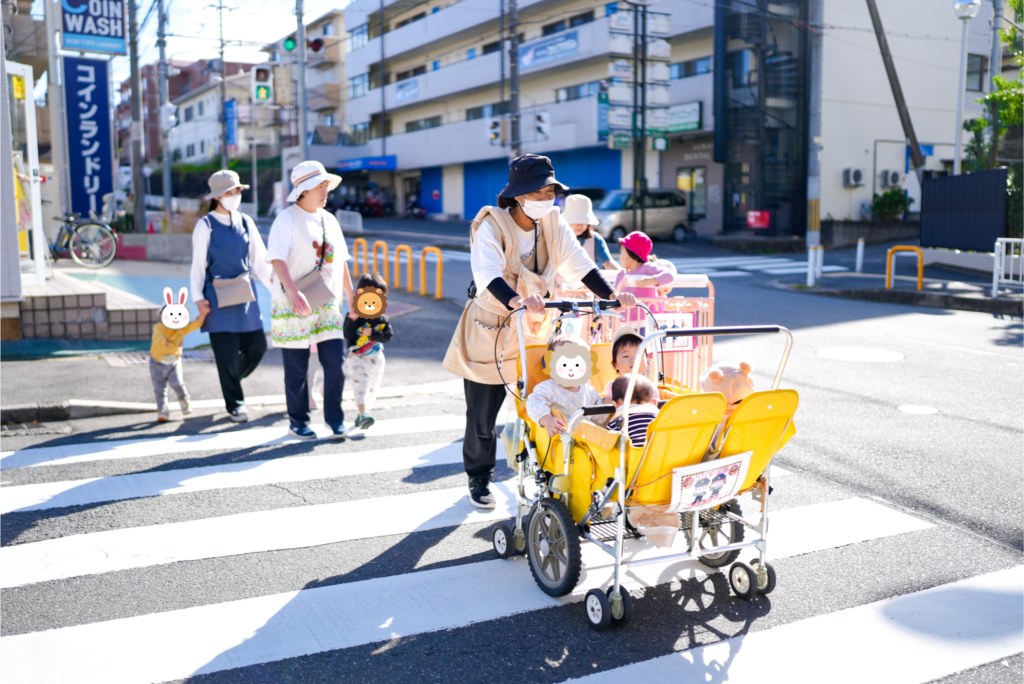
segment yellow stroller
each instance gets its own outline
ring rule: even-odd
[[[592,589],[585,596],[585,613],[590,626],[600,631],[613,622],[624,625],[632,617],[632,598],[620,586],[621,567],[693,559],[712,567],[727,567],[732,590],[743,599],[774,590],[776,575],[767,559],[770,460],[795,434],[793,419],[799,400],[796,391],[777,389],[792,346],[792,334],[782,326],[717,327],[659,331],[645,337],[636,355],[632,377],[636,378],[645,350],[666,336],[721,336],[785,333],[787,343],[771,390],[756,392],[739,403],[728,417],[725,396],[719,393],[687,392],[662,402],[658,417],[648,425],[646,446],[635,449],[628,438],[629,407],[636,380],[629,382],[622,412],[623,432],[612,432],[581,419],[587,416],[614,413],[613,405],[585,407],[567,420],[568,431],[553,439],[525,413],[525,400],[535,383],[543,379],[539,369],[545,346],[525,346],[521,310],[517,317],[520,351],[517,367],[517,414],[512,437],[518,474],[516,522],[497,525],[492,539],[496,553],[503,558],[524,552],[537,585],[550,596],[565,596],[575,588],[582,570],[581,542],[585,539],[614,558],[614,576],[608,590]],[[626,539],[653,538],[668,531],[673,538],[681,526],[687,550],[639,559],[625,557]],[[647,507],[662,513],[679,513],[679,523],[674,529],[633,527],[626,512]],[[620,316],[605,310],[618,305],[615,301],[564,301],[545,305],[562,311],[562,318],[585,315]],[[743,517],[736,497],[749,491],[760,506],[760,518],[756,523]],[[599,366],[594,368],[595,384],[609,380],[610,357],[597,346]],[[735,560],[743,548],[756,548],[759,556],[751,566]],[[756,539],[744,541],[745,528],[756,532]],[[528,481],[532,480],[536,490],[527,492]]]

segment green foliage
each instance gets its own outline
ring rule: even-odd
[[[874,194],[871,206],[871,210],[872,214],[876,220],[893,220],[902,215],[914,201],[912,198],[908,197],[905,191],[899,188],[891,188],[883,193],[882,195]]]
[[[1019,238],[1024,237],[1024,205],[1022,187],[1022,181],[1024,181],[1024,162],[1017,161],[1009,164],[1009,172],[1007,194],[1007,237]]]

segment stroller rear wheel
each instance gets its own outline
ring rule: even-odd
[[[724,515],[725,511],[742,516],[739,501],[732,500],[715,509],[705,510],[700,513],[700,525],[698,535],[698,547],[702,550],[709,550],[719,546],[741,543],[744,538],[744,528],[742,523],[727,519]],[[729,565],[739,556],[739,550],[704,554],[698,559],[706,566],[717,568]],[[688,547],[691,539],[692,521],[692,513],[685,513],[683,517],[682,526]]]
[[[571,592],[578,582],[582,566],[580,540],[575,522],[563,502],[549,498],[541,500],[530,514],[527,529],[527,553],[531,571],[537,584],[546,594],[556,597],[563,596]]]

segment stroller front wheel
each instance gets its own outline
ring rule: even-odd
[[[492,541],[495,552],[499,558],[506,559],[512,556],[514,552],[513,534],[510,526],[506,523],[500,523],[495,528],[492,534]]]
[[[539,587],[547,594],[554,597],[563,596],[571,592],[578,582],[582,566],[580,539],[575,522],[565,504],[558,500],[548,498],[540,501],[528,517],[526,546],[531,572]]]
[[[612,620],[611,607],[609,600],[605,593],[598,589],[591,589],[586,595],[584,604],[587,621],[590,627],[597,631],[603,631],[608,627]]]
[[[743,562],[736,562],[731,567],[729,571],[729,582],[735,594],[741,599],[748,600],[752,598],[757,592],[758,586],[757,577],[755,571]]]

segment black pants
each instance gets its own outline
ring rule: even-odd
[[[343,412],[341,406],[344,381],[345,341],[340,338],[317,342],[317,353],[324,372],[324,421],[333,428],[343,424]],[[286,402],[291,427],[308,426],[310,419],[308,373],[310,350],[308,347],[295,349],[282,348],[284,363]]]
[[[494,469],[496,457],[497,432],[495,423],[507,392],[505,385],[487,385],[464,379],[464,390],[467,407],[466,426],[463,449],[465,471],[471,479],[489,477]]]
[[[221,387],[227,410],[232,411],[245,403],[241,380],[249,376],[259,365],[267,349],[267,344],[264,330],[239,333],[231,332],[210,333],[211,346],[214,353]]]

